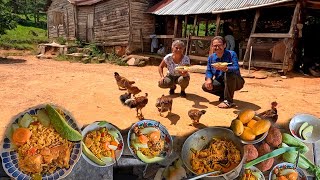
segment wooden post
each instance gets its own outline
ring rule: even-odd
[[[68,9],[66,9],[66,21],[67,21],[66,25],[67,35],[66,34],[68,40],[69,38],[69,19],[68,15],[69,17]]]
[[[205,36],[209,35],[208,34],[208,23],[209,23],[208,19],[206,19],[205,32]]]
[[[292,53],[293,53],[291,49],[293,49],[293,43],[294,39],[288,38],[286,38],[284,42],[285,42],[285,46],[286,46],[282,69],[284,72],[285,74],[288,70],[289,72],[293,67]],[[292,35],[292,38],[294,38],[294,29],[297,23],[300,9],[301,5],[300,2],[297,2],[292,19],[289,32],[289,35]],[[285,67],[288,67],[286,70]]]
[[[186,14],[185,19],[185,23],[184,30],[185,28],[184,35],[185,39],[187,36],[187,29],[188,25],[187,27],[188,23],[188,17]]]
[[[73,9],[74,23],[74,34],[75,38],[78,38],[78,18],[77,14],[78,16],[76,5],[73,5]]]
[[[221,18],[220,19],[220,14],[217,14],[216,23],[216,28],[215,35],[216,37],[219,33],[220,26],[220,22]]]
[[[174,30],[174,38],[178,37],[177,36],[177,32],[178,20],[178,16],[175,16]]]
[[[197,21],[197,15],[195,15],[193,27],[193,31],[192,34],[195,35],[195,28]]]
[[[200,25],[198,21],[197,24],[197,34],[196,32],[197,36],[199,36],[199,27]]]
[[[142,28],[140,28],[140,35],[141,47],[141,51],[144,52],[143,39]]]
[[[252,40],[251,35],[250,35],[247,45],[245,53],[243,60],[243,62],[247,59],[248,59],[250,49],[251,43],[252,45]],[[260,10],[258,9],[257,8],[256,12],[253,25],[251,32],[252,35],[255,31],[258,19],[259,19],[260,14]]]
[[[217,36],[219,31],[220,25],[220,14],[217,14],[216,21],[216,30],[214,35]],[[209,55],[213,54],[212,40],[211,40],[209,52]]]

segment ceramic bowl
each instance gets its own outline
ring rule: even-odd
[[[273,176],[275,175],[274,172],[275,169],[278,168],[285,169],[289,168],[287,169],[292,169],[294,168],[294,164],[286,162],[282,162],[284,163],[280,163],[274,166],[272,169],[269,174],[269,180],[274,180]],[[296,169],[299,175],[298,180],[307,180],[307,177],[304,172],[301,168],[297,167]]]
[[[145,163],[146,163],[139,158],[134,151],[131,144],[131,137],[134,132],[133,131],[134,128],[137,127],[141,128],[152,127],[158,128],[160,131],[161,140],[162,139],[165,141],[164,146],[164,148],[160,154],[160,157],[166,158],[169,157],[172,152],[173,148],[173,142],[172,138],[169,133],[167,129],[159,122],[154,120],[143,120],[139,121],[132,126],[128,133],[127,141],[129,149],[133,156],[137,159]]]
[[[85,137],[87,133],[91,131],[96,130],[102,127],[106,127],[109,130],[115,130],[118,135],[117,141],[119,142],[118,148],[115,152],[115,156],[118,162],[123,152],[123,138],[119,130],[113,125],[112,124],[105,121],[97,121],[87,126],[82,130],[82,134],[83,138]],[[82,154],[83,158],[90,164],[97,167],[105,167],[113,165],[113,164],[117,162],[114,160],[110,162],[106,163],[106,165],[102,166],[97,164],[91,160],[83,153]]]
[[[265,180],[264,174],[256,167],[254,166],[252,166],[246,169],[250,169],[252,172],[256,172],[260,174],[261,178],[257,179],[260,180]],[[242,177],[244,174],[243,172]]]
[[[19,168],[18,159],[18,155],[17,151],[13,149],[14,145],[13,144],[8,137],[5,137],[3,143],[1,155],[2,161],[2,165],[4,170],[8,175],[14,179],[21,180],[32,180],[31,176],[22,172]],[[65,178],[72,170],[75,165],[79,160],[81,155],[82,148],[81,146],[81,142],[75,142],[71,152],[70,159],[69,163],[70,167],[61,169],[59,168],[51,174],[43,174],[42,179],[56,180]],[[45,108],[45,104],[39,105],[31,108],[13,117],[11,123],[8,127],[10,129],[12,123],[18,123],[19,118],[22,118],[25,113],[29,113],[31,115],[36,115],[37,111]],[[80,128],[79,127],[74,119],[68,111],[60,107],[52,105],[53,106],[60,109],[64,112],[66,121],[71,127],[80,132]]]
[[[291,120],[289,124],[289,128],[292,135],[296,138],[303,142],[308,143],[314,143],[320,140],[320,130],[319,132],[320,124],[320,119],[310,114],[296,114]],[[300,127],[304,122],[307,122],[308,124],[313,126],[313,131],[310,138],[306,139],[306,140],[300,137],[298,132]]]

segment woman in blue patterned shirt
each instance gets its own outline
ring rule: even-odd
[[[212,41],[212,45],[215,52],[209,56],[208,61],[206,73],[205,82],[201,88],[206,92],[211,93],[220,97],[219,100],[221,103],[217,106],[220,108],[229,108],[235,105],[233,102],[234,92],[243,88],[245,82],[240,73],[237,55],[234,51],[226,50],[226,42],[224,38],[220,36],[215,36]],[[212,65],[218,62],[224,62],[229,64],[222,66]]]

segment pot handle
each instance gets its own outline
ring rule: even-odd
[[[224,175],[223,176],[225,180],[235,179],[235,178],[239,176],[240,172],[236,171],[238,170],[233,170],[233,171],[228,173]]]

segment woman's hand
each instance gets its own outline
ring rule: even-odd
[[[213,88],[212,83],[212,79],[208,78],[207,78],[205,82],[205,86],[208,90],[212,90]]]
[[[164,82],[164,77],[161,77],[159,81],[161,84]]]

